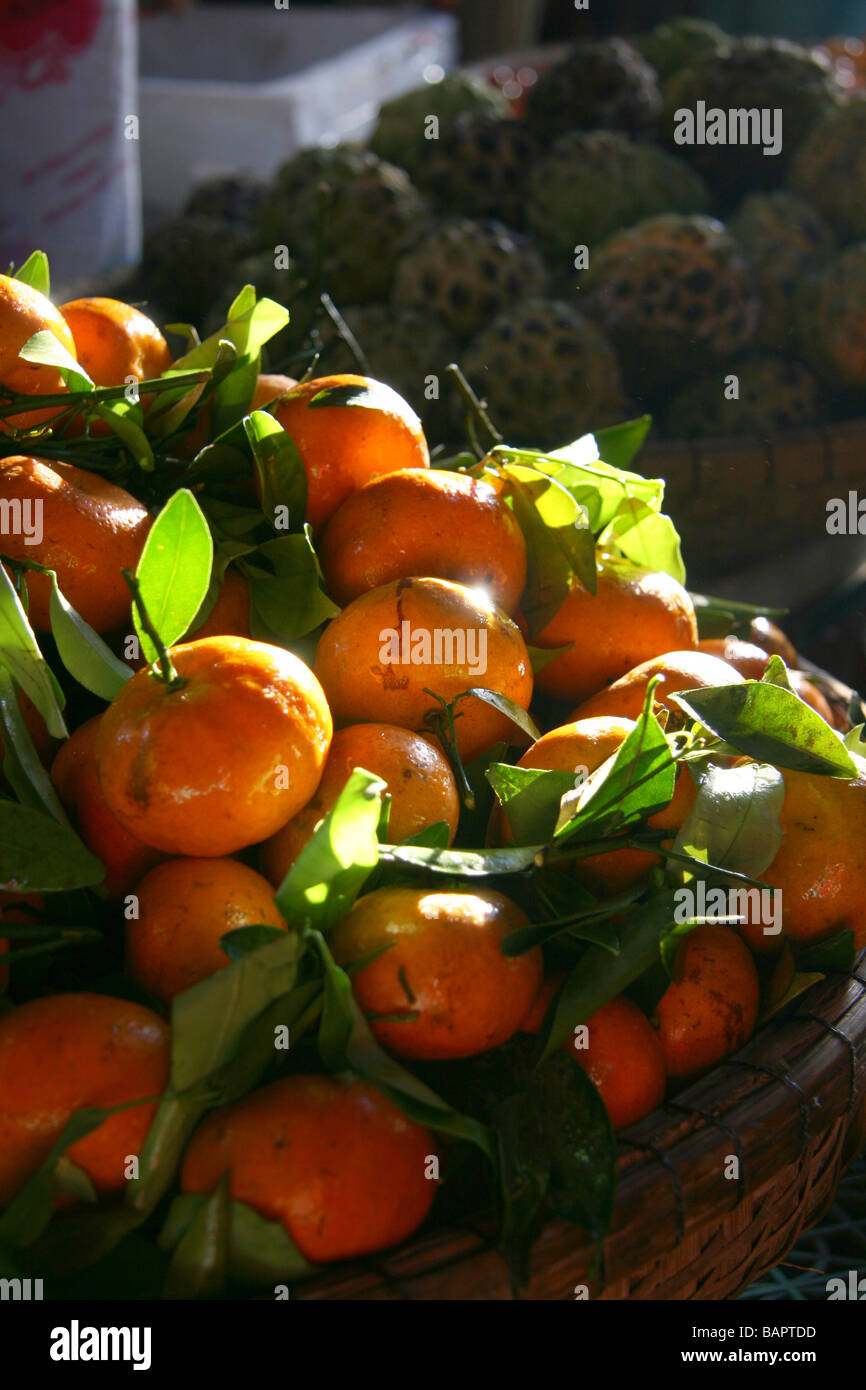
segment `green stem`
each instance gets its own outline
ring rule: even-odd
[[[467,811],[474,811],[476,807],[475,797],[467,777],[462,759],[457,747],[455,728],[455,711],[456,699],[450,703],[425,686],[424,691],[438,702],[439,708],[434,708],[428,712],[425,721],[432,727],[440,741],[453,771],[462,803]]]
[[[480,459],[490,450],[483,449],[479,444],[475,430],[476,420],[486,430],[495,445],[502,445],[504,438],[490,419],[486,405],[476,394],[457,363],[451,363],[446,368],[446,372],[453,378],[467,409],[467,424],[474,449]]]
[[[371,376],[370,369],[363,351],[354,335],[349,328],[339,310],[329,295],[324,292],[320,295],[320,302],[334,325],[340,338],[348,348],[354,359],[362,375]]]
[[[90,392],[68,392],[45,395],[28,395],[11,392],[6,388],[0,388],[0,401],[6,400],[6,404],[0,403],[0,418],[32,410],[49,408],[55,405],[69,409],[71,396],[77,410],[85,410],[87,406],[124,398],[129,387],[125,385],[100,387]],[[211,369],[201,369],[182,373],[175,377],[162,377],[137,383],[138,394],[155,394],[206,381],[211,377]]]
[[[122,573],[131,593],[133,601],[137,609],[141,625],[156,650],[161,677],[170,692],[179,689],[186,685],[186,680],[179,676],[173,665],[168,649],[156,629],[150,618],[141,595],[139,582],[129,569],[123,568]]]

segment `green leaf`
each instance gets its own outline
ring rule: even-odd
[[[850,929],[844,929],[819,942],[806,944],[798,953],[798,964],[802,970],[816,970],[825,973],[829,971],[852,971],[857,954],[854,931]]]
[[[535,923],[514,930],[502,942],[502,953],[512,958],[520,956],[566,932],[575,940],[591,942],[616,955],[620,953],[620,943],[618,935],[611,924],[613,916],[621,915],[622,907],[611,907],[597,902],[587,890],[575,883],[573,897],[574,904],[585,904],[583,908],[545,922]]]
[[[263,924],[254,924],[231,930],[220,938],[220,947],[232,961],[238,961],[262,946],[284,937],[284,929]]]
[[[227,1271],[232,1279],[248,1284],[265,1285],[307,1277],[317,1270],[301,1254],[288,1234],[282,1222],[267,1220],[246,1203],[232,1199],[228,1204],[228,1232]],[[172,1250],[183,1237],[208,1199],[204,1194],[188,1194],[174,1198],[158,1240],[160,1249]]]
[[[253,630],[272,642],[287,646],[337,615],[340,609],[326,594],[321,586],[320,568],[309,530],[306,526],[301,534],[282,536],[266,542],[238,566],[250,585]]]
[[[596,542],[600,548],[615,546],[632,562],[648,570],[666,572],[681,583],[685,584],[686,572],[682,556],[680,537],[671,518],[648,505],[645,501],[627,494]]]
[[[62,694],[42,654],[21,602],[4,567],[0,565],[0,661],[41,714],[52,736],[62,738],[68,734],[61,711]]]
[[[675,694],[672,698],[695,719],[729,744],[759,761],[810,773],[850,778],[857,775],[857,770],[843,742],[819,715],[788,690],[767,682],[746,681],[740,684],[692,690]]]
[[[794,693],[788,675],[788,670],[783,660],[777,654],[771,654],[766,670],[761,678],[764,683],[772,684],[788,691]]]
[[[589,435],[564,448],[539,458],[534,466],[555,477],[588,512],[593,533],[599,534],[620,509],[625,498],[641,500],[654,511],[661,511],[665,482],[612,466],[598,458],[598,449],[594,437]]]
[[[651,709],[655,684],[651,681],[640,717],[614,755],[597,769],[582,783],[564,796],[556,834],[558,839],[597,838],[601,835],[612,835],[668,806],[673,795],[676,777],[676,768],[665,734]]]
[[[852,728],[845,736],[843,740],[844,745],[849,751],[862,757],[866,756],[866,722]]]
[[[299,528],[306,513],[307,493],[306,471],[295,443],[273,416],[262,410],[257,410],[243,418],[243,424],[254,458],[261,486],[263,514],[270,525],[275,525],[278,507],[286,508],[288,523]]]
[[[658,961],[662,933],[673,923],[677,902],[673,892],[664,892],[631,910],[620,928],[620,952],[615,955],[601,946],[589,946],[578,963],[566,978],[555,1001],[555,1008],[548,1013],[538,1036],[538,1053],[542,1061],[553,1054],[572,1034],[575,1027],[584,1022]]]
[[[563,797],[575,787],[576,776],[574,772],[514,767],[510,764],[496,763],[488,769],[487,776],[505,812],[515,843],[520,844],[532,844],[547,843],[552,839],[559,816]]]
[[[14,273],[14,278],[30,286],[46,297],[50,296],[50,275],[48,258],[42,250],[35,250],[30,255]]]
[[[652,425],[652,416],[647,413],[642,416],[595,432],[595,439],[600,457],[609,465],[618,469],[627,469],[641,448]]]
[[[58,587],[56,576],[52,571],[52,589],[50,599],[50,618],[52,631],[60,658],[68,672],[87,690],[107,701],[112,700],[132,674],[129,668],[119,660],[103,640],[67,601]]]
[[[147,538],[136,573],[143,601],[151,621],[166,646],[170,646],[182,637],[197,613],[209,586],[214,544],[206,520],[192,492],[181,488],[169,500],[157,518]],[[134,605],[134,621],[144,657],[151,665],[157,660],[157,652],[141,624],[137,609]]]
[[[57,368],[66,384],[72,392],[91,392],[94,388],[94,384],[84,369],[68,351],[50,329],[42,329],[33,334],[20,349],[18,356],[22,359],[35,364]]]
[[[125,400],[116,402],[95,405],[92,410],[101,419],[108,424],[124,445],[137,465],[144,471],[154,471],[154,455],[150,442],[139,420],[144,418],[139,405],[132,406]]]
[[[265,344],[289,323],[289,311],[274,301],[264,297],[242,313],[230,318],[222,327],[199,344],[195,344],[184,356],[177,360],[165,375],[174,375],[182,371],[213,367],[219,355],[221,343],[226,342],[233,348],[236,361],[256,355]]]
[[[104,866],[83,844],[74,832],[43,812],[0,799],[0,885],[24,892],[58,892],[93,886],[102,882],[105,875]]]
[[[729,768],[709,763],[701,780],[695,800],[674,842],[674,850],[751,877],[759,877],[774,859],[783,839],[779,816],[786,792],[782,775],[773,765],[754,763]],[[669,873],[682,875],[675,862],[670,862]]]
[[[521,604],[532,634],[541,631],[560,608],[575,574],[590,592],[594,593],[596,588],[595,544],[586,510],[554,479],[534,468],[515,464],[503,466],[502,473],[509,483],[515,514],[527,542],[527,582]]]
[[[0,659],[0,726],[2,733],[3,775],[15,794],[24,805],[40,811],[46,811],[59,823],[68,827],[68,820],[49,775],[38,756],[31,737],[23,718],[17,690],[11,677]]]
[[[529,713],[508,697],[496,691],[481,687],[471,687],[457,698],[475,697],[494,708],[513,722],[535,743],[541,736],[541,732]]]
[[[229,1243],[229,1173],[225,1172],[215,1189],[205,1197],[176,1246],[162,1295],[167,1299],[189,1299],[199,1297],[217,1297],[222,1293],[226,1283]]]
[[[275,895],[277,907],[289,923],[304,922],[325,932],[348,912],[369,875],[376,866],[379,855],[377,832],[381,811],[381,798],[386,788],[385,783],[362,768],[354,770],[334,805],[296,859]]]
[[[12,1200],[0,1218],[0,1243],[14,1249],[31,1245],[45,1229],[52,1218],[56,1191],[56,1171],[59,1163],[68,1148],[95,1130],[112,1114],[130,1106],[119,1106],[111,1108],[88,1107],[77,1110],[70,1116],[45,1160]]]

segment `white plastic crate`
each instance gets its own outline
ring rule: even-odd
[[[188,13],[143,16],[140,27],[140,133],[143,197],[148,223],[178,212],[191,188],[205,177],[241,170],[267,177],[299,147],[362,138],[372,129],[379,103],[421,84],[428,67],[452,68],[457,58],[457,26],[453,17],[425,11],[374,7],[340,9],[308,7],[290,0],[289,9],[230,5],[199,7]]]

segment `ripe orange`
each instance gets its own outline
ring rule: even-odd
[[[766,670],[769,660],[769,653],[753,643],[744,641],[734,637],[704,639],[698,643],[698,650],[726,661],[732,666],[746,679],[761,680]]]
[[[512,959],[502,954],[501,943],[510,932],[526,924],[526,916],[510,899],[497,892],[435,892],[407,887],[377,889],[361,897],[333,931],[332,948],[338,963],[350,965],[385,947],[389,947],[353,976],[352,983],[357,1002],[371,1017],[371,1028],[381,1043],[396,1055],[425,1060],[442,1060],[471,1056],[502,1044],[518,1030],[539,991],[543,969],[540,949]]]
[[[169,1080],[169,1028],[155,1013],[135,1003],[96,994],[72,993],[36,998],[0,1016],[0,1206],[6,1205],[46,1158],[72,1113],[85,1106],[108,1107],[161,1094]],[[139,1152],[156,1109],[155,1103],[119,1111],[66,1151],[70,1160],[84,1170],[100,1195],[119,1192],[124,1187],[127,1158]]]
[[[328,592],[342,606],[369,590],[395,579],[417,576],[435,577],[484,588],[496,604],[509,614],[516,608],[526,583],[526,543],[514,514],[492,485],[463,473],[417,468],[389,473],[372,480],[347,498],[330,519],[321,537],[319,552]]]
[[[41,512],[41,534],[33,545],[20,530],[2,537],[2,551],[13,559],[34,561],[56,571],[60,589],[69,602],[100,634],[120,626],[129,618],[130,594],[121,572],[125,566],[134,572],[153,518],[133,496],[98,475],[69,464],[15,455],[0,461],[0,498],[12,506],[19,502],[24,512],[36,504]],[[50,631],[50,579],[33,571],[26,574],[31,624],[40,632]]]
[[[52,332],[60,344],[75,358],[76,352],[74,338],[62,315],[48,299],[35,289],[7,275],[0,275],[0,384],[15,392],[30,395],[56,394],[67,390],[60,374],[55,368],[31,363],[18,357],[20,350],[35,333],[44,330]],[[26,411],[0,422],[0,428],[27,429],[43,422],[58,412],[56,408],[37,411]]]
[[[261,848],[261,868],[273,885],[278,887],[322,818],[330,811],[354,769],[361,767],[383,779],[391,796],[388,839],[394,844],[441,820],[448,823],[451,843],[456,832],[461,808],[453,773],[441,750],[430,740],[397,726],[371,723],[346,726],[334,734],[318,790],[310,802]]]
[[[772,953],[779,949],[784,936],[800,942],[818,941],[843,929],[853,930],[857,949],[866,946],[866,869],[863,858],[866,829],[866,778],[847,780],[782,769],[786,793],[779,817],[784,838],[773,861],[760,877],[781,892],[782,934],[766,933],[762,922],[745,923],[739,928],[754,952]]]
[[[594,596],[575,578],[567,596],[557,613],[534,640],[538,647],[553,649],[572,644],[569,649],[538,672],[538,687],[562,700],[583,701],[642,662],[669,651],[691,649],[697,644],[698,632],[693,603],[686,589],[668,574],[640,568],[629,561],[604,554],[597,557],[597,592]]]
[[[231,930],[256,924],[286,929],[286,923],[275,906],[270,884],[256,871],[232,858],[173,858],[155,867],[141,880],[137,890],[139,918],[126,921],[126,958],[128,971],[137,982],[167,1004],[176,995],[232,963],[219,944],[222,937]]]
[[[317,531],[349,495],[373,477],[404,468],[429,467],[429,452],[420,421],[410,406],[391,390],[358,375],[337,375],[318,378],[292,388],[270,412],[297,446],[308,479],[306,518]],[[312,405],[314,398],[326,389],[370,386],[382,395],[382,403],[375,406]]]
[[[257,380],[252,399],[248,408],[251,414],[254,410],[267,408],[277,401],[285,394],[298,385],[296,379],[280,373],[260,373]]]
[[[585,719],[556,728],[544,735],[519,759],[518,767],[574,772],[576,779],[584,779],[615,754],[635,725],[634,721],[612,716]],[[576,877],[594,892],[603,896],[619,893],[640,882],[654,866],[662,862],[659,856],[642,850],[624,849],[591,856],[576,862],[574,868]],[[677,775],[672,799],[667,808],[649,817],[647,823],[650,828],[678,831],[695,800],[696,790],[688,770],[682,767]],[[512,839],[504,810],[500,809],[494,818],[491,828],[492,838],[508,842]]]
[[[715,1065],[734,1052],[751,1036],[757,1020],[759,1001],[759,985],[756,967],[748,948],[732,926],[708,923],[693,928],[680,944],[675,957],[671,981],[657,1007],[659,1038],[664,1053],[667,1076],[686,1080]]]
[[[213,1111],[200,1125],[188,1147],[181,1172],[181,1189],[188,1193],[211,1192],[228,1170],[230,1196],[252,1207],[269,1220],[280,1220],[298,1249],[309,1261],[320,1262],[351,1258],[387,1248],[407,1238],[427,1216],[435,1194],[435,1183],[425,1175],[436,1152],[431,1133],[402,1114],[391,1102],[365,1081],[295,1074],[268,1085],[239,1102]]]
[[[493,688],[527,710],[532,694],[532,672],[525,643],[515,624],[479,591],[435,578],[410,578],[390,582],[361,595],[327,626],[319,642],[315,667],[338,723],[381,720],[415,730],[423,728],[426,713],[437,704],[427,689],[448,700],[473,687]],[[520,736],[508,718],[473,696],[458,703],[455,736],[462,756],[469,761],[501,738],[512,740]]]
[[[788,637],[776,624],[766,617],[757,617],[750,623],[749,640],[767,653],[779,655],[788,667],[796,667],[800,664],[796,649]]]
[[[665,1055],[657,1034],[641,1010],[623,994],[611,1000],[587,1020],[584,1033],[580,1027],[567,1045],[573,1057],[586,1071],[596,1086],[606,1107],[613,1129],[617,1131],[637,1122],[657,1108],[664,1098],[666,1080]]]
[[[95,716],[82,725],[63,743],[51,767],[51,778],[84,843],[106,866],[104,885],[110,899],[120,900],[133,888],[142,876],[161,859],[160,853],[140,840],[124,828],[111,811],[106,801],[97,771],[95,751],[101,716]]]
[[[156,324],[138,309],[122,301],[104,297],[86,297],[67,302],[59,310],[69,327],[75,342],[77,359],[97,386],[122,385],[131,376],[140,381],[158,377],[171,366],[171,353],[163,336]]]
[[[193,627],[189,634],[189,640],[200,640],[205,637],[224,636],[250,637],[251,598],[249,585],[246,580],[236,569],[228,568],[224,576],[215,605],[200,624]]]
[[[680,717],[683,713],[679,706],[669,698],[672,694],[698,688],[740,683],[744,679],[732,666],[716,657],[700,651],[685,650],[668,652],[638,665],[608,687],[600,691],[573,711],[570,717],[571,721],[606,715],[637,719],[642,710],[648,683],[654,675],[661,679],[655,691],[655,704]]]
[[[147,844],[173,854],[221,856],[268,838],[309,801],[317,788],[332,735],[331,716],[318,680],[298,658],[281,648],[233,637],[213,637],[172,648],[172,661],[183,684],[172,690],[147,669],[139,671],[121,690],[102,717],[96,744],[97,769],[108,805],[122,824]]]

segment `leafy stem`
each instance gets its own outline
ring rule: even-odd
[[[169,691],[180,689],[186,684],[186,680],[179,676],[172,663],[169,651],[149,616],[141,594],[140,583],[128,568],[123,568],[122,574],[129,588],[143,628],[157,652],[157,661],[160,668],[160,677],[165,683]]]

